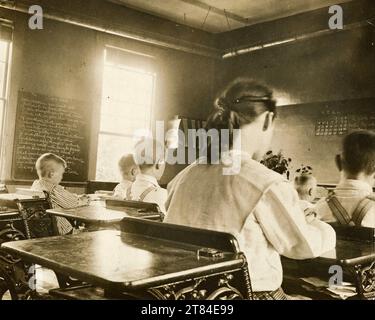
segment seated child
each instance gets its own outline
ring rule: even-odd
[[[62,187],[59,183],[62,181],[63,175],[67,166],[65,160],[54,154],[50,153],[47,153],[40,156],[36,162],[36,168],[39,179],[34,181],[31,189],[38,191],[45,191],[49,193],[53,207],[68,208],[75,208],[84,205],[88,205],[89,199],[86,195],[80,196],[69,192]],[[58,233],[62,235],[72,232],[72,226],[67,219],[60,217],[56,217]]]
[[[369,227],[375,228],[375,198],[373,193],[373,189],[375,181],[375,133],[370,131],[356,131],[346,136],[343,141],[342,153],[336,156],[336,164],[341,174],[341,178],[339,183],[330,196],[323,200],[317,203],[313,210],[321,219],[327,222],[338,222],[345,225],[353,225]]]
[[[122,181],[115,187],[114,192],[114,197],[122,199],[126,199],[126,191],[131,185],[135,180],[136,177],[139,172],[139,169],[137,165],[134,160],[134,158],[132,154],[126,154],[120,158],[119,163],[118,162],[120,172],[122,177]]]
[[[165,170],[164,151],[164,147],[159,143],[154,140],[146,138],[139,142],[135,147],[135,153],[134,158],[139,167],[140,172],[133,183],[128,189],[126,199],[129,200],[142,201],[157,204],[162,212],[165,213],[165,204],[167,197],[167,190],[159,186],[158,181],[162,176]]]
[[[316,179],[313,175],[309,174],[302,174],[297,176],[296,175],[294,182],[295,189],[297,190],[299,196],[301,209],[305,212],[312,207],[313,207],[312,201],[315,199],[317,187],[317,183]]]

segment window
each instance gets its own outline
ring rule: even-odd
[[[3,135],[5,116],[5,110],[7,102],[8,86],[8,78],[10,66],[11,49],[12,39],[12,27],[6,23],[0,22],[0,137],[1,155],[1,159],[4,155],[3,146]],[[5,163],[2,160],[1,163]]]
[[[119,175],[117,163],[121,156],[125,153],[132,152],[134,144],[133,136],[136,130],[144,129],[151,130],[151,115],[155,86],[155,81],[156,75],[152,70],[153,58],[142,56],[122,50],[111,48],[106,48],[105,55],[102,95],[102,100],[100,118],[100,127],[98,139],[98,146],[96,172],[96,180],[101,181],[119,181]]]

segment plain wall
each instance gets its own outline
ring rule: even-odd
[[[250,77],[264,82],[276,90],[276,97],[280,99],[280,104],[293,104],[335,100],[353,99],[374,96],[375,88],[375,28],[370,26],[348,31],[344,31],[325,36],[288,45],[282,45],[257,51],[237,57],[225,60],[218,70],[218,86],[240,76]]]
[[[342,31],[312,39],[268,48],[225,60],[218,69],[217,76],[217,88],[238,77],[249,77],[262,81],[273,89],[279,105],[311,104],[310,108],[314,108],[315,102],[331,102],[344,100],[351,104],[354,112],[361,98],[375,98],[375,26],[368,25],[348,31]],[[315,119],[311,118],[309,112],[300,113],[298,109],[293,108],[293,114],[283,111],[280,106],[280,116],[276,123],[275,135],[270,149],[276,152],[283,150],[285,156],[293,159],[293,172],[302,164],[311,165],[320,172],[315,172],[321,183],[337,183],[339,176],[334,164],[334,158],[340,149],[341,137],[337,136],[318,139],[314,138]],[[306,137],[312,137],[310,142],[306,144]]]

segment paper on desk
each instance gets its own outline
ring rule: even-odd
[[[313,285],[315,287],[328,287],[328,285],[327,281],[323,281],[322,279],[314,277],[309,277],[305,278],[302,278],[300,279],[307,283]]]
[[[336,296],[341,298],[342,299],[346,299],[348,298],[356,295],[356,288],[352,286],[331,286],[327,288],[328,291],[332,293]]]
[[[325,281],[319,278],[313,277],[309,277],[307,278],[301,278],[301,280],[314,287],[318,289],[323,290],[328,294],[334,298],[346,299],[350,297],[354,296],[357,294],[355,286],[351,283],[347,282],[343,282],[342,285],[338,286],[339,285],[333,285],[329,286],[327,281]]]

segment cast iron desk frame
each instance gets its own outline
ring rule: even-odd
[[[111,298],[172,299],[217,299],[225,297],[227,299],[252,299],[252,291],[246,258],[238,249],[237,241],[233,236],[228,234],[161,223],[133,218],[125,218],[122,222],[122,231],[112,230],[104,230],[84,233],[73,235],[4,243],[3,249],[19,256],[26,261],[38,264],[62,274],[70,276],[104,289],[107,297]],[[220,243],[214,244],[215,239],[224,239],[222,249],[223,257],[214,259],[205,257],[197,258],[197,250],[209,244],[214,248],[220,249]],[[119,254],[110,255],[110,247],[113,253],[120,252]]]

